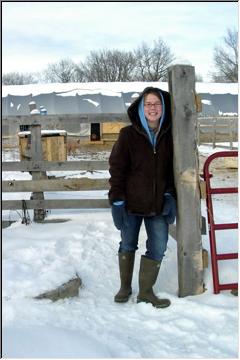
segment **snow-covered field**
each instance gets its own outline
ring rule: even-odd
[[[65,222],[40,224],[32,223],[28,226],[21,224],[20,214],[3,212],[3,219],[19,220],[3,230],[3,330],[3,358],[238,358],[238,297],[233,296],[229,291],[224,291],[217,295],[213,294],[212,276],[208,235],[203,236],[203,247],[209,251],[209,266],[205,271],[204,278],[207,291],[200,295],[178,298],[176,241],[170,237],[167,252],[154,291],[160,296],[168,297],[171,301],[171,307],[164,309],[156,309],[149,304],[136,303],[138,288],[138,272],[140,255],[144,253],[146,236],[144,227],[141,231],[133,279],[133,295],[127,304],[114,304],[113,297],[119,286],[117,258],[119,235],[112,222],[110,209],[96,211],[84,210],[53,210],[46,219],[69,219]],[[36,300],[32,298],[45,291],[55,288],[74,277],[76,273],[81,277],[83,284],[79,291],[78,297],[52,302],[48,300]],[[230,197],[221,196],[213,201],[218,222],[237,222],[237,197],[231,194]],[[236,230],[219,232],[219,252],[238,251],[238,235]],[[220,280],[229,282],[238,281],[238,267],[236,261],[225,261],[220,264]],[[219,183],[233,186],[237,186],[237,171],[229,171]],[[17,178],[17,173],[4,173],[3,178]],[[200,153],[205,155],[213,151],[208,148],[200,147]],[[202,214],[206,216],[205,201],[202,199]],[[19,173],[22,178],[28,179],[30,174]],[[106,197],[106,192],[98,192],[98,196]]]

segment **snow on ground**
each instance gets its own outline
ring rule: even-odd
[[[117,258],[119,235],[112,222],[110,210],[53,210],[46,219],[69,219],[65,222],[41,224],[32,223],[28,226],[22,224],[20,219],[9,227],[3,230],[3,358],[238,358],[238,297],[233,296],[229,291],[224,291],[217,295],[213,294],[211,266],[204,270],[205,292],[199,296],[178,297],[177,265],[177,256],[176,241],[170,237],[167,252],[155,288],[156,293],[171,300],[171,307],[164,309],[156,309],[150,304],[136,303],[138,288],[138,273],[140,257],[144,252],[146,236],[144,228],[141,229],[133,281],[133,294],[128,303],[124,304],[114,303],[113,298],[119,286]],[[52,302],[48,300],[36,300],[32,298],[44,291],[50,290],[74,277],[76,273],[81,277],[83,284],[79,291],[79,297]],[[237,221],[237,197],[225,200],[223,196],[214,200],[218,221]],[[222,281],[233,282],[238,280],[238,270],[236,261],[226,261],[220,268],[220,277]],[[229,231],[222,231],[219,252],[237,251],[237,232],[231,229],[231,242]],[[232,172],[224,181],[234,183],[237,179],[236,172]],[[210,253],[208,235],[203,235],[203,245]],[[202,200],[202,213],[206,217],[205,201]],[[106,196],[106,192],[99,192],[98,196]]]

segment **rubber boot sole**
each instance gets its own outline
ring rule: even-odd
[[[165,308],[170,306],[171,302],[169,300],[167,301],[163,301],[162,304],[155,304],[149,300],[147,299],[139,299],[138,297],[137,302],[138,303],[151,303],[153,307],[160,308]]]
[[[126,297],[121,297],[123,298],[119,297],[119,299],[116,295],[114,298],[114,301],[118,303],[123,303],[128,302],[129,299],[132,294],[132,291],[130,292],[129,293]]]

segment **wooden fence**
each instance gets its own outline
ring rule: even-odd
[[[93,116],[75,115],[53,116],[29,115],[28,116],[10,117],[4,118],[3,121],[9,121],[19,127],[21,125],[29,125],[31,134],[31,147],[30,151],[31,161],[7,162],[2,162],[2,171],[26,171],[32,173],[32,180],[18,180],[2,181],[2,188],[3,192],[33,192],[30,200],[4,200],[2,203],[2,210],[15,210],[25,208],[30,209],[34,209],[34,221],[43,221],[45,216],[45,209],[88,208],[104,208],[109,207],[108,199],[58,199],[54,200],[44,199],[44,192],[51,191],[77,191],[108,190],[109,186],[108,179],[91,179],[87,178],[69,179],[48,179],[45,171],[61,171],[84,170],[88,171],[101,170],[108,170],[108,162],[90,161],[79,161],[63,162],[43,161],[42,156],[41,127],[58,129],[62,127],[64,121],[69,121],[77,123],[81,120],[88,122],[93,122]],[[106,118],[101,115],[94,120],[99,122],[116,121],[116,117],[109,114]]]
[[[108,179],[92,179],[84,177],[83,178],[61,179],[47,179],[49,178],[33,180],[10,180],[2,181],[2,191],[10,193],[17,192],[31,192],[35,193],[53,191],[80,191],[103,190],[108,190],[109,186]],[[13,171],[30,172],[34,174],[49,171],[70,171],[83,170],[87,171],[102,170],[108,170],[108,161],[71,161],[67,162],[31,161],[23,161],[19,162],[2,162],[2,171]],[[29,209],[61,209],[80,208],[109,208],[108,199],[64,199],[51,200],[47,199],[32,199],[26,200],[24,204]],[[11,210],[22,209],[23,205],[22,200],[2,200],[2,210]]]
[[[106,190],[106,196],[109,188],[108,178],[98,179],[83,178],[59,179],[58,178],[52,179],[52,178],[36,180],[8,180],[2,181],[2,191],[7,193],[20,192],[43,192],[53,191],[57,192],[74,191],[83,191]],[[12,200],[2,200],[2,210],[17,210],[25,208],[28,209],[40,210],[63,209],[98,209],[111,208],[108,199],[80,198],[82,199],[66,199],[64,196],[64,199],[46,199]],[[63,162],[45,161],[32,161],[10,162],[2,162],[2,171],[11,172],[29,172],[34,173],[50,171],[82,171],[84,170],[90,172],[105,170],[109,169],[108,161],[100,161],[93,160],[89,161],[67,161]],[[171,236],[176,239],[176,225],[170,225],[169,230]],[[202,221],[203,225],[202,229],[203,233],[206,233],[205,226],[205,220],[203,217]],[[6,221],[4,225],[8,226],[12,222]],[[44,215],[40,220],[40,221],[44,221]]]
[[[234,148],[232,143],[238,141],[238,117],[208,117],[204,118],[200,117],[197,123],[197,139],[198,145],[205,143],[212,143],[212,146],[214,149],[217,145],[217,143],[224,143],[228,142],[231,150]]]

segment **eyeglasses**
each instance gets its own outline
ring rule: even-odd
[[[162,107],[162,104],[160,103],[145,103],[144,106],[149,109],[153,108],[151,107],[158,108]]]

